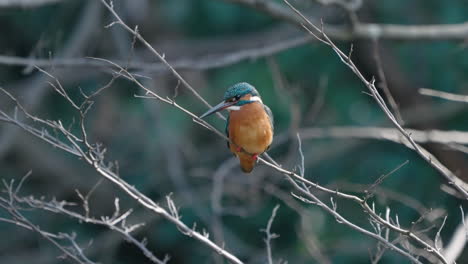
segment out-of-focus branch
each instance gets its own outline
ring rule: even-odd
[[[19,8],[17,7],[24,8],[34,8],[39,7],[45,5],[68,1],[66,0],[0,0],[0,8]]]
[[[410,142],[406,138],[402,136],[400,131],[395,128],[373,127],[363,127],[345,126],[341,127],[337,126],[325,127],[302,128],[300,132],[302,139],[327,138],[339,138],[346,139],[350,138],[363,139],[368,139],[387,140],[410,146]],[[414,141],[420,143],[428,143],[449,144],[453,143],[460,144],[468,144],[468,132],[462,131],[427,130],[405,129],[411,136]]]
[[[447,246],[443,249],[443,253],[449,263],[455,263],[456,259],[460,256],[463,251],[468,240],[468,229],[466,225],[468,221],[468,215],[465,216],[464,212],[462,207],[460,206],[461,211],[462,215],[461,218],[461,222],[456,229],[449,242]]]
[[[278,53],[304,44],[312,40],[309,36],[301,36],[273,42],[267,45],[264,45],[226,52],[221,54],[212,54],[201,57],[177,59],[169,62],[174,69],[183,70],[206,70],[228,66],[246,60],[253,60]],[[32,65],[40,67],[85,67],[102,68],[109,67],[108,63],[87,58],[56,58],[52,59],[38,58],[26,58],[14,56],[0,55],[0,64],[8,66],[30,66]],[[162,63],[152,63],[141,61],[132,61],[128,62],[124,60],[112,60],[119,65],[128,65],[127,68],[133,70],[139,70],[147,72],[167,72],[168,68]]]
[[[363,0],[314,0],[318,3],[325,6],[330,5],[335,5],[344,9],[348,11],[355,11],[359,9],[362,5]]]
[[[432,40],[441,40],[446,39],[459,40],[463,40],[467,39],[468,33],[468,22],[459,24],[435,25],[406,25],[384,24],[362,23],[356,23],[352,26],[337,26],[328,24],[324,25],[327,35],[331,38],[341,40],[349,40],[362,38],[369,39],[383,39],[414,40],[419,40],[423,39]],[[230,2],[240,4],[264,13],[274,18],[288,22],[302,28],[303,20],[288,9],[274,1],[258,0],[223,0]]]
[[[420,94],[428,96],[436,97],[451,101],[459,102],[468,103],[468,96],[466,95],[462,95],[451,93],[424,88],[420,88],[419,91]]]

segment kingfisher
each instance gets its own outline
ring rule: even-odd
[[[225,133],[229,139],[227,145],[231,152],[239,158],[241,168],[243,172],[250,173],[253,169],[257,161],[259,155],[266,151],[270,146],[272,142],[274,133],[273,116],[271,110],[263,102],[257,90],[250,83],[242,82],[229,87],[225,93],[223,101],[210,109],[199,118],[203,118],[217,112],[225,109],[229,111],[225,129]]]

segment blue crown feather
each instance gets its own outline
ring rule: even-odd
[[[243,96],[250,93],[253,96],[259,96],[259,94],[257,90],[253,86],[248,83],[244,82],[242,82],[234,85],[227,89],[227,90],[224,95],[224,100],[237,96]]]

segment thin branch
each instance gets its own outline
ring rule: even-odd
[[[376,188],[389,176],[396,172],[404,166],[408,164],[409,162],[407,159],[406,161],[402,163],[395,168],[391,171],[387,173],[380,176],[374,183],[369,186],[369,188],[364,191],[366,194],[367,195],[363,198],[366,199],[366,200],[375,195]]]
[[[441,235],[440,234],[442,230],[445,225],[447,218],[447,214],[444,218],[442,223],[436,234],[434,241],[434,245],[439,251],[442,247]]]
[[[391,108],[392,108],[394,114],[396,118],[400,124],[404,124],[403,118],[400,112],[397,104],[388,86],[386,77],[379,52],[378,45],[378,41],[375,39],[373,43],[374,49],[374,58],[376,63],[378,75],[380,80],[380,84],[379,85],[383,91]]]
[[[435,209],[430,209],[425,207],[424,204],[408,195],[407,194],[398,192],[378,186],[375,189],[375,196],[379,198],[387,199],[396,201],[407,207],[411,208],[416,211],[420,215],[427,214],[428,211],[431,211],[430,216],[426,216],[425,220],[433,221],[441,216],[447,212],[443,209],[439,208]],[[364,193],[364,190],[370,189],[368,184],[358,184],[343,182],[339,182],[328,187],[333,189],[347,190],[345,191],[360,193]]]
[[[271,228],[275,217],[280,206],[276,205],[273,210],[271,216],[268,221],[266,228],[261,230],[261,231],[265,233],[266,237],[265,237],[264,241],[266,245],[267,254],[268,264],[273,264],[272,252],[271,247],[271,240],[275,239],[279,237],[279,235],[274,233],[271,233]]]

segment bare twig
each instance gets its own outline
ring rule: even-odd
[[[15,187],[13,180],[9,183],[3,180],[4,187],[8,197],[6,198],[0,196],[0,208],[3,208],[11,217],[11,219],[4,218],[0,218],[0,221],[8,222],[35,232],[37,233],[64,253],[63,257],[68,257],[78,263],[94,264],[95,263],[86,257],[81,248],[75,241],[75,234],[58,233],[56,234],[45,231],[33,223],[21,213],[16,204],[16,192],[21,187],[21,183]],[[62,241],[68,241],[71,246],[64,246]]]
[[[65,201],[58,201],[54,199],[52,201],[48,202],[36,199],[32,196],[24,197],[20,197],[17,195],[18,191],[21,187],[22,183],[26,177],[23,177],[23,180],[17,186],[14,192],[9,188],[4,191],[9,195],[10,199],[9,205],[13,212],[18,213],[18,209],[21,204],[21,210],[29,210],[22,205],[26,205],[33,209],[39,209],[56,213],[63,214],[76,219],[82,222],[104,226],[120,234],[128,241],[137,247],[153,262],[159,264],[165,264],[169,258],[166,256],[164,260],[158,259],[146,246],[143,242],[139,241],[130,233],[142,224],[128,226],[126,222],[127,217],[130,215],[131,211],[127,211],[126,213],[120,214],[118,206],[116,207],[116,211],[112,217],[103,217],[100,219],[93,218],[89,216],[88,200],[87,200],[99,183],[95,185],[91,191],[84,198],[80,193],[79,196],[83,201],[83,205],[85,208],[85,215],[82,215],[65,208],[65,206],[71,204]],[[27,224],[29,223],[22,221],[17,224],[28,229],[33,229]],[[0,202],[7,200],[1,197],[0,197]],[[70,240],[71,236],[66,237],[72,242],[75,240]],[[5,219],[6,222],[11,222],[11,220]],[[76,243],[74,248],[77,248]]]
[[[439,251],[443,246],[441,239],[441,235],[440,234],[442,230],[445,225],[447,218],[447,214],[444,218],[442,223],[436,234],[434,241],[434,245]]]
[[[391,171],[385,174],[382,174],[374,183],[369,186],[369,188],[364,191],[366,194],[367,195],[363,198],[366,199],[366,200],[373,196],[374,196],[376,187],[378,187],[386,178],[394,173],[400,169],[404,166],[408,164],[409,162],[407,159],[406,161],[402,163],[395,168]]]
[[[274,233],[271,233],[271,228],[275,217],[280,206],[276,205],[273,210],[271,216],[268,221],[266,228],[261,230],[261,231],[265,233],[266,236],[264,240],[264,241],[266,245],[268,264],[273,264],[272,252],[271,247],[271,240],[275,239],[279,237],[279,235]]]
[[[63,207],[63,203],[55,201],[49,202],[45,202],[32,198],[34,197],[20,198],[18,196],[17,201],[26,203],[32,207],[54,212],[55,213],[60,213],[84,222],[87,223],[104,226],[118,233],[124,237],[126,241],[130,242],[140,249],[143,254],[152,262],[160,264],[165,264],[169,259],[168,255],[162,260],[158,259],[146,246],[142,241],[140,241],[130,233],[142,225],[140,224],[129,226],[126,224],[126,220],[132,211],[125,212],[127,213],[115,215],[111,218],[103,217],[102,219],[98,219],[76,213]]]
[[[374,46],[374,56],[377,68],[377,70],[380,81],[379,85],[382,89],[385,95],[390,106],[391,107],[396,118],[400,124],[404,124],[404,122],[402,116],[400,112],[397,104],[393,96],[392,95],[388,86],[386,76],[383,67],[379,51],[378,40],[375,39],[373,44]]]
[[[443,209],[439,208],[435,209],[430,209],[424,206],[424,204],[407,194],[395,191],[379,186],[375,187],[375,196],[384,200],[391,200],[396,201],[416,211],[420,215],[427,214],[428,211],[431,211],[430,216],[426,216],[425,220],[433,221],[441,216],[447,212]],[[369,184],[358,184],[343,182],[339,182],[328,187],[333,189],[339,189],[343,191],[362,193],[369,188]]]

